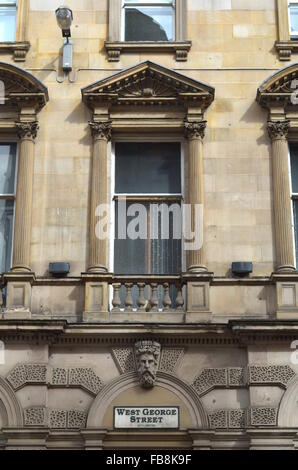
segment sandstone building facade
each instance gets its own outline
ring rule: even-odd
[[[122,448],[217,449],[294,449],[298,447],[298,361],[295,354],[298,338],[298,207],[298,103],[296,94],[298,74],[298,2],[283,0],[183,0],[153,2],[110,0],[68,0],[74,16],[71,31],[73,62],[71,71],[62,71],[62,38],[55,19],[56,0],[22,0],[0,3],[0,263],[1,279],[0,352],[0,449],[118,449]],[[120,203],[125,194],[127,207],[143,202],[146,220],[150,226],[150,203],[203,206],[203,245],[187,253],[178,241],[114,240]],[[109,237],[100,239],[96,233],[99,204],[109,207]],[[70,263],[69,274],[52,274],[49,263]],[[252,262],[252,272],[240,273],[231,265],[237,262]]]

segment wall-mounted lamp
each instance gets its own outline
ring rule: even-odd
[[[70,28],[72,23],[73,18],[73,14],[71,9],[65,6],[61,6],[55,11],[57,23],[61,29],[63,38],[66,38],[63,45],[63,56],[62,67],[65,72],[69,72],[72,70],[73,52],[73,42],[69,39],[71,36],[71,32]]]

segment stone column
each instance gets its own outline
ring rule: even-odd
[[[39,124],[35,121],[31,122],[20,122],[16,122],[17,132],[20,141],[19,146],[18,169],[14,228],[13,257],[12,272],[31,272],[30,263],[31,224],[32,214],[33,173],[34,171],[34,158],[35,140]]]
[[[205,135],[206,121],[198,121],[194,122],[190,121],[186,121],[185,124],[186,133],[189,143],[189,174],[188,201],[191,206],[192,220],[192,231],[194,231],[195,213],[195,205],[201,205],[203,209],[204,201],[204,184],[203,161],[203,139]],[[204,248],[203,245],[200,249],[188,251],[188,272],[196,273],[207,272],[207,269],[205,265]],[[201,228],[203,232],[203,227],[201,227]]]
[[[295,271],[294,262],[294,252],[293,243],[291,198],[288,165],[288,146],[287,137],[289,129],[289,121],[268,121],[268,129],[269,135],[272,141],[272,160],[273,182],[274,215],[275,237],[276,261],[276,272],[291,272]]]
[[[101,122],[96,122],[94,121],[89,123],[90,125],[93,138],[93,158],[92,162],[90,214],[90,244],[89,267],[88,272],[97,273],[104,273],[108,271],[108,241],[101,239],[96,236],[96,225],[98,221],[98,216],[96,216],[96,208],[101,204],[108,204],[108,176],[107,178],[108,143],[111,138],[111,121]]]

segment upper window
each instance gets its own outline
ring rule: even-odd
[[[10,1],[0,0],[0,42],[11,42],[15,41],[16,37],[16,31],[17,9],[17,1]]]
[[[175,41],[175,1],[167,0],[149,0],[145,1],[139,0],[123,0],[123,37],[122,39],[126,41]]]
[[[0,146],[0,272],[7,272],[11,266],[13,227],[15,196],[16,164],[16,149],[17,147],[15,143],[2,143]]]
[[[182,189],[181,180],[181,144],[177,142],[116,142],[115,147],[115,220],[114,272],[118,274],[177,274],[181,272],[181,228],[179,216],[181,212]],[[119,214],[119,203],[121,196],[126,198],[126,214]],[[123,228],[126,222],[126,236],[122,237]],[[134,226],[137,232],[133,234],[129,232]]]
[[[289,2],[289,18],[290,34],[290,38],[295,40],[298,39],[298,2],[294,1],[290,1],[292,2]]]

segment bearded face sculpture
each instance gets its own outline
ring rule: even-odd
[[[137,370],[139,377],[140,385],[145,388],[151,388],[154,386],[159,365],[161,347],[159,343],[151,341],[141,341],[135,344],[135,355]]]

